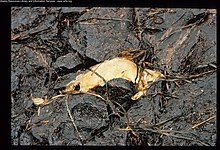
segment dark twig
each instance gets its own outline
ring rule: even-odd
[[[94,73],[104,81],[106,86],[104,87],[106,87],[106,91],[107,99],[104,101],[107,102],[107,103],[111,108],[113,111],[114,109],[115,108],[113,104],[109,99],[108,85],[106,80],[104,79],[105,78],[100,75],[95,71],[91,69],[89,69],[90,71]],[[102,97],[102,99],[103,99],[103,98]]]
[[[183,80],[188,79],[192,79],[200,77],[213,73],[217,71],[217,69],[213,69],[213,70],[208,71],[193,75],[187,75],[189,76],[181,75],[168,76],[170,75],[165,76],[169,79],[165,79],[164,80],[168,81]],[[168,78],[172,78],[170,79]],[[163,80],[162,78],[161,80]]]
[[[178,134],[178,131],[170,130],[165,130],[155,129],[155,130],[150,128],[146,128],[143,130],[152,132],[157,133],[163,135],[165,135],[169,137],[173,137],[183,139],[197,142],[205,146],[210,146],[210,145],[203,142],[199,140],[194,139],[180,135],[177,135],[169,133],[167,132],[173,132],[173,133],[177,132]]]
[[[113,18],[103,18],[99,17],[95,18],[97,17],[91,17],[93,18],[89,18],[78,20],[74,23],[84,22],[83,21],[97,20],[110,20],[113,21],[111,20],[116,21],[122,21],[132,23],[131,20],[127,19]]]
[[[65,102],[68,114],[75,129],[77,133],[77,135],[79,138],[83,146],[83,140],[82,136],[79,131],[72,116],[68,105],[68,95],[66,95],[65,100]]]

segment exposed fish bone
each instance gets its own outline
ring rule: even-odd
[[[75,87],[78,86],[80,87],[79,92],[83,93],[87,93],[88,92],[92,89],[98,86],[104,86],[106,82],[116,78],[121,78],[132,82],[137,85],[137,88],[138,92],[130,99],[135,100],[137,100],[142,96],[146,94],[150,86],[156,81],[164,77],[164,75],[158,71],[154,71],[149,69],[144,69],[142,72],[141,70],[134,62],[127,59],[125,58],[117,57],[110,60],[107,60],[103,62],[91,67],[89,71],[88,71],[83,74],[78,75],[75,80],[71,81],[67,86],[64,92],[67,93],[75,92],[76,91]]]

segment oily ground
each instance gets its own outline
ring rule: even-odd
[[[216,104],[217,100],[216,83],[217,58],[216,49],[216,9],[196,9],[136,8],[58,7],[11,7],[11,13],[11,141],[11,145],[80,145],[113,146],[117,145],[124,146],[214,146],[217,141],[217,127],[216,119],[217,109]],[[60,98],[45,106],[37,106],[33,104],[32,97],[48,99],[59,94],[65,87],[68,82],[74,80],[76,76],[82,73],[90,67],[107,59],[114,58],[119,53],[127,49],[141,50],[146,54],[141,62],[150,62],[149,68],[160,71],[166,75],[166,79],[157,82],[151,86],[147,95],[138,101],[131,101],[131,97],[135,92],[135,86],[127,80],[115,79],[106,84],[109,86],[95,88],[93,91],[109,100],[104,101],[98,97],[86,94],[72,95],[70,94],[66,97]]]

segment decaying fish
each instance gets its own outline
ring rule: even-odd
[[[146,94],[150,86],[156,81],[164,77],[164,75],[158,71],[155,71],[148,69],[141,70],[134,62],[125,58],[121,57],[117,57],[110,60],[107,60],[92,67],[86,72],[83,74],[78,75],[75,80],[71,81],[67,86],[64,92],[65,93],[73,93],[78,90],[81,93],[87,93],[92,89],[98,86],[104,86],[106,82],[116,78],[120,78],[125,79],[132,82],[137,85],[137,88],[138,92],[130,99],[135,100],[137,100],[142,96]]]

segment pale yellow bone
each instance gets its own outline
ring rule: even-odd
[[[134,84],[138,84],[138,93],[133,96],[131,100],[137,100],[143,95],[145,95],[148,89],[154,82],[158,80],[162,77],[165,77],[158,71],[154,71],[149,69],[145,69],[141,74],[141,69],[133,62],[125,58],[123,58],[117,57],[110,60],[107,60],[90,68],[90,71],[88,71],[83,74],[78,75],[75,80],[71,81],[67,86],[65,91],[63,92],[70,93],[74,91],[75,91],[75,86],[79,85],[80,87],[80,92],[85,93],[94,88],[98,86],[103,86],[107,82],[111,80],[116,78],[120,78],[125,79],[134,83]]]

